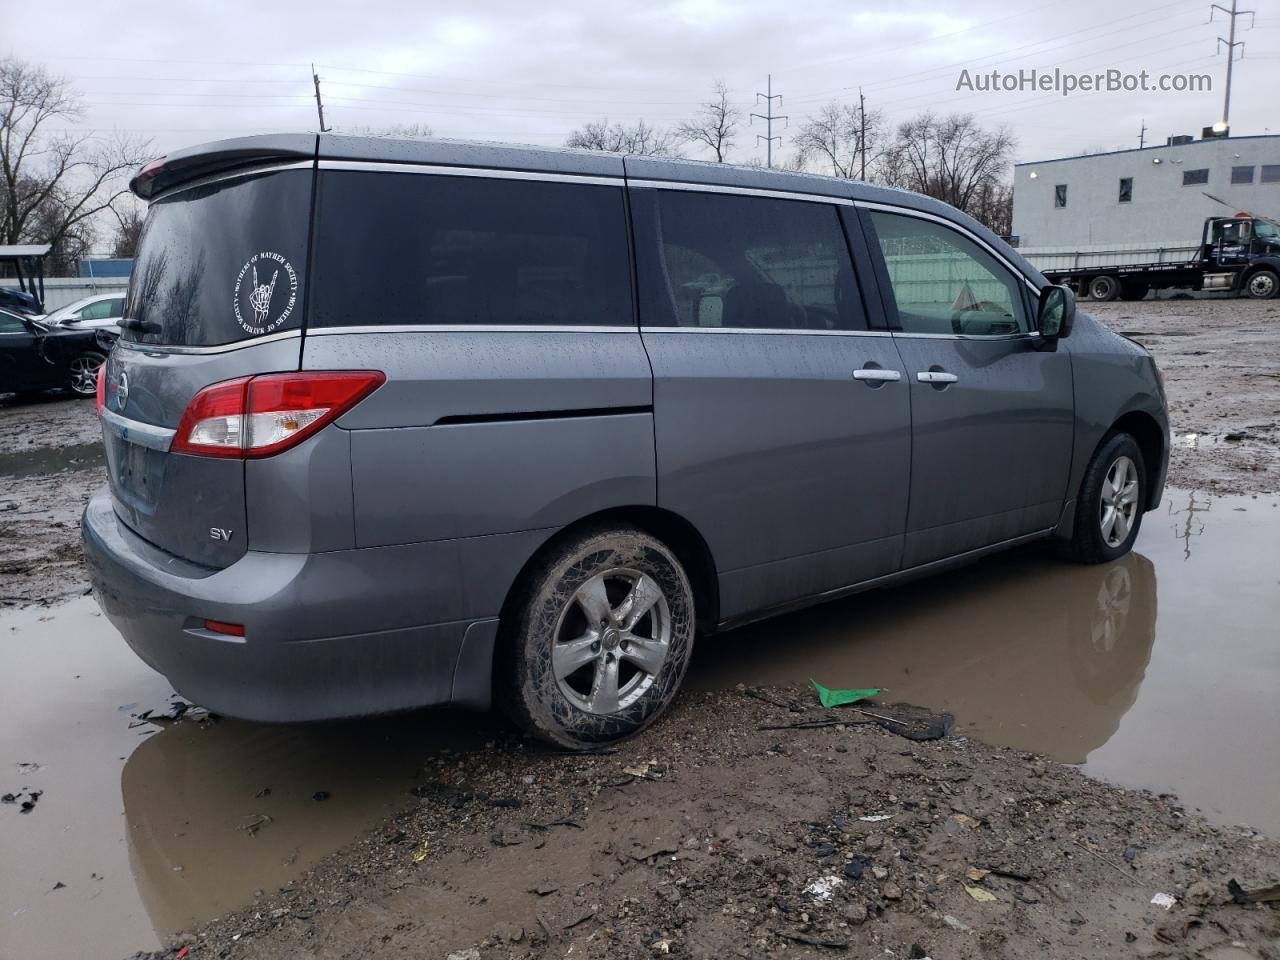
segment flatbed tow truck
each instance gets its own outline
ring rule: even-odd
[[[1101,301],[1143,299],[1151,290],[1168,289],[1226,292],[1257,299],[1270,299],[1280,294],[1280,221],[1247,214],[1238,214],[1232,217],[1209,218],[1205,221],[1198,257],[1182,263],[1157,262],[1042,270],[1050,282],[1068,285],[1078,295]]]

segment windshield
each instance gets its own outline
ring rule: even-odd
[[[124,339],[153,344],[193,346],[219,345],[299,328],[300,324],[312,180],[311,171],[284,171],[222,181],[180,190],[152,203],[145,223],[125,305]]]

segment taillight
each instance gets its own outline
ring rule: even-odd
[[[96,410],[100,415],[105,405],[105,387],[107,363],[104,362],[99,365],[96,375]]]
[[[386,381],[381,371],[321,371],[262,375],[214,383],[195,395],[184,412],[171,445],[171,452],[216,457],[253,458],[269,456],[296,445],[356,405]]]

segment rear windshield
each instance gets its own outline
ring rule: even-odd
[[[301,327],[312,171],[281,171],[182,189],[150,205],[129,287],[125,316],[146,326],[127,324],[122,337],[136,342],[188,346],[222,345]]]
[[[624,200],[621,186],[446,175],[331,171],[320,174],[315,253],[316,277],[309,322],[313,326],[381,325],[634,325]]]

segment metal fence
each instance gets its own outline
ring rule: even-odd
[[[71,278],[45,278],[44,283],[46,312],[52,312],[80,299],[97,294],[122,293],[127,289],[128,278],[105,277],[91,278],[75,277]],[[3,282],[6,287],[18,289],[17,280]]]

